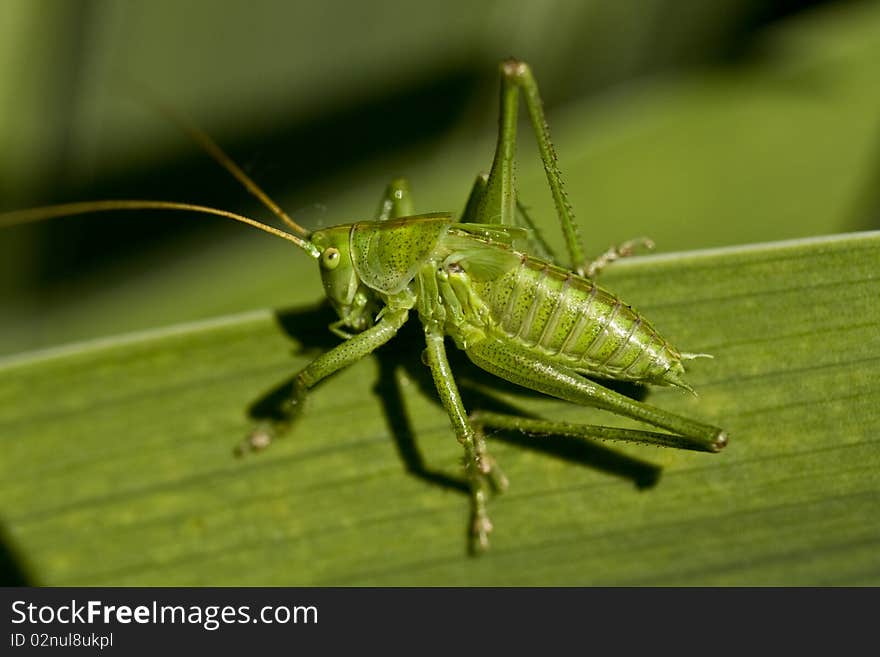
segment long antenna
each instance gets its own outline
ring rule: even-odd
[[[315,259],[320,258],[321,252],[315,245],[303,238],[264,224],[253,219],[228,211],[211,207],[179,202],[148,200],[104,200],[100,201],[77,202],[33,208],[0,214],[0,228],[52,218],[97,212],[123,210],[145,210],[154,209],[184,211],[219,216],[235,220],[291,242],[297,245]]]
[[[148,93],[148,101],[160,112],[189,136],[213,159],[235,178],[254,196],[267,208],[300,236],[307,239],[311,233],[298,224],[273,201],[222,149],[209,135],[153,95]]]

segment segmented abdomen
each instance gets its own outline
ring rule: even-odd
[[[524,346],[538,350],[554,362],[581,371],[620,379],[679,385],[682,370],[680,353],[661,337],[653,327],[632,308],[615,296],[587,280],[561,268],[523,255],[520,264],[483,290],[495,324],[494,330],[504,337]]]

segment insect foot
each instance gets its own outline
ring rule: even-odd
[[[479,458],[478,465],[479,470],[486,479],[494,492],[501,493],[507,489],[509,484],[508,479],[499,466],[494,458],[485,453]]]
[[[722,430],[717,433],[713,442],[711,451],[716,453],[720,451],[727,446],[728,442],[728,437],[727,432]]]
[[[475,514],[472,527],[472,532],[474,544],[471,553],[475,555],[479,555],[484,553],[489,550],[490,544],[488,538],[489,533],[492,531],[493,527],[487,516]]]
[[[275,432],[270,425],[261,425],[256,428],[244,439],[235,447],[234,452],[235,456],[240,458],[251,452],[259,452],[265,450],[273,441],[275,436]]]
[[[634,255],[637,249],[643,249],[651,252],[655,247],[655,243],[650,238],[642,237],[626,241],[619,245],[610,247],[607,251],[591,262],[584,267],[584,275],[588,278],[594,278],[604,270],[607,266],[620,259]]]
[[[494,458],[487,451],[485,440],[481,425],[477,421],[472,423],[475,432],[474,441],[474,458],[469,463],[466,456],[465,469],[470,482],[472,503],[471,524],[471,539],[470,550],[471,554],[478,555],[487,551],[490,547],[489,536],[492,530],[493,526],[488,514],[488,501],[490,493],[502,493],[508,488],[508,480]]]
[[[277,409],[278,416],[269,421],[264,422],[256,426],[234,449],[234,453],[238,458],[252,452],[261,452],[268,448],[271,443],[281,436],[289,432],[302,411],[307,392],[306,386],[299,375],[294,381],[293,388],[288,398],[283,401]]]
[[[506,476],[498,465],[496,460],[488,453],[485,440],[484,426],[481,422],[479,412],[474,412],[469,415],[470,423],[474,430],[475,434],[476,466],[478,471],[489,484],[494,492],[501,493],[507,489],[509,484],[508,480]]]
[[[487,510],[487,494],[483,486],[477,483],[472,490],[472,500],[471,537],[470,550],[471,554],[478,555],[486,552],[490,548],[489,535],[494,528],[489,518]]]

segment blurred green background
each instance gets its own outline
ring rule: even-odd
[[[157,96],[211,134],[272,196],[309,228],[371,217],[385,182],[396,175],[410,176],[420,211],[460,210],[475,174],[489,166],[494,144],[498,61],[511,54],[531,62],[542,89],[568,189],[591,254],[630,237],[648,234],[662,252],[747,243],[878,227],[880,4],[873,2],[578,0],[422,3],[409,1],[355,2],[206,1],[6,0],[0,6],[0,201],[3,209],[96,198],[151,198],[191,201],[268,217],[231,179],[151,107],[147,98]],[[320,298],[317,273],[286,245],[224,221],[158,213],[72,218],[4,230],[0,239],[0,353],[7,353],[255,308],[284,306],[296,298]],[[529,134],[523,131],[519,180],[523,199],[540,217],[552,220],[552,208]]]

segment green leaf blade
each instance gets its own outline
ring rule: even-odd
[[[236,460],[231,451],[249,428],[248,408],[290,377],[329,343],[319,325],[330,316],[308,308],[282,314],[263,312],[6,359],[0,365],[0,505],[6,537],[31,582],[74,585],[274,585],[880,584],[880,475],[880,398],[875,379],[880,350],[880,233],[863,234],[636,259],[613,266],[601,279],[684,350],[713,352],[715,359],[692,362],[688,376],[700,397],[665,389],[651,389],[648,402],[725,427],[732,435],[729,447],[718,455],[609,444],[566,454],[551,442],[490,440],[490,447],[512,481],[510,490],[492,501],[493,549],[482,559],[466,556],[467,498],[452,486],[434,485],[406,470],[403,419],[392,411],[386,382],[389,363],[401,374],[402,414],[435,482],[459,479],[460,450],[434,397],[424,394],[418,362],[418,330],[399,336],[400,342],[332,378],[316,390],[294,432],[257,457]],[[501,395],[534,412],[573,421],[615,421],[609,414],[522,394],[501,384]],[[654,485],[639,477],[656,473]]]

